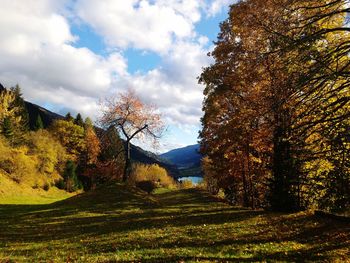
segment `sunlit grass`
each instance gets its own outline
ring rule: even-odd
[[[0,176],[0,205],[3,204],[49,204],[57,201],[64,200],[76,194],[74,193],[67,193],[66,191],[57,189],[56,187],[50,187],[47,191],[40,188],[34,189],[28,185],[24,184],[19,184],[1,175]]]
[[[0,261],[29,262],[107,262],[111,261],[134,262],[197,262],[216,262],[307,261],[332,261],[345,262],[349,257],[349,224],[316,217],[308,213],[280,214],[238,209],[219,202],[199,190],[193,189],[168,191],[160,190],[154,195],[149,195],[132,188],[127,189],[121,185],[114,185],[49,205],[0,205]]]

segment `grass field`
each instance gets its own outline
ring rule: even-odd
[[[57,189],[56,187],[50,187],[47,191],[40,188],[33,189],[32,187],[27,184],[22,183],[20,184],[15,182],[6,176],[0,173],[0,205],[5,204],[47,204],[68,198],[76,194],[65,192],[67,191]]]
[[[72,197],[66,200],[44,205],[0,205],[0,262],[179,262],[239,262],[284,261],[301,262],[309,261],[332,262],[347,262],[350,257],[350,224],[314,216],[309,213],[281,214],[238,209],[217,201],[200,190],[193,189],[170,191],[160,191],[156,194],[148,196],[135,189],[127,189],[121,185],[113,185],[96,191]]]

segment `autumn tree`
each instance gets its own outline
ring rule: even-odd
[[[56,171],[63,172],[64,167],[67,157],[66,150],[61,144],[49,131],[43,129],[39,129],[41,130],[30,132],[27,136],[27,144],[30,149],[30,154],[37,156],[38,162],[38,168],[39,172],[47,174],[51,174]]]
[[[74,160],[78,160],[81,153],[86,149],[85,136],[84,128],[75,124],[71,121],[61,120],[57,120],[52,123],[50,129],[51,133],[60,141],[62,145],[66,147],[67,151],[71,156]]]
[[[24,104],[20,91],[18,86],[18,89],[14,89],[10,90],[4,89],[0,91],[0,133],[4,133],[4,128],[11,126],[12,142],[14,143],[18,143],[22,140],[24,132],[27,130],[27,125],[28,123],[26,118],[27,114],[26,107],[25,109]]]
[[[111,127],[115,127],[125,139],[125,149],[124,153],[125,157],[125,166],[123,176],[124,183],[128,178],[131,171],[130,143],[134,138],[141,139],[149,138],[155,143],[161,136],[164,130],[163,122],[162,122],[160,114],[158,114],[154,106],[148,105],[142,102],[133,91],[129,90],[125,92],[119,93],[117,97],[113,99],[108,99],[104,102],[102,116],[99,122],[107,129]]]
[[[348,146],[348,141],[344,131],[348,128],[349,110],[349,102],[348,69],[350,64],[347,49],[349,41],[345,20],[348,10],[346,1],[303,1],[289,0],[267,1],[250,0],[239,2],[231,6],[229,18],[221,24],[221,30],[215,49],[211,54],[216,62],[203,71],[200,81],[205,84],[204,116],[202,119],[201,146],[203,153],[208,155],[216,171],[216,177],[230,199],[243,205],[267,202],[274,210],[299,210],[311,205],[313,199],[318,206],[327,193],[334,192],[335,188],[331,187],[327,178],[338,174],[339,203],[344,202],[348,183],[346,165]]]

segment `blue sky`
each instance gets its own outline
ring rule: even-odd
[[[178,147],[196,143],[200,124],[202,96],[202,88],[197,82],[197,78],[201,72],[201,68],[209,65],[210,61],[206,54],[211,51],[219,29],[219,23],[227,17],[228,4],[233,2],[226,0],[126,0],[122,1],[110,0],[38,0],[34,1],[3,0],[0,12],[0,31],[3,41],[0,42],[0,82],[7,86],[12,86],[19,83],[22,88],[25,98],[58,113],[64,114],[68,111],[97,119],[100,110],[99,101],[131,87],[143,101],[157,105],[168,127],[168,131],[155,151],[162,152]],[[145,148],[150,149],[146,142],[136,142]]]

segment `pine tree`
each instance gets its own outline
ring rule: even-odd
[[[2,133],[5,137],[6,138],[10,140],[10,141],[12,140],[14,135],[13,128],[11,121],[12,120],[8,117],[5,117],[3,121],[2,128]]]
[[[18,107],[20,108],[21,124],[21,131],[25,131],[28,130],[29,126],[29,114],[25,105],[25,101],[24,101],[22,92],[20,86],[17,84],[16,86],[11,88],[10,90],[15,96],[15,100],[13,103],[12,107]]]
[[[68,160],[66,164],[65,170],[64,173],[64,177],[66,188],[67,191],[72,192],[73,192],[81,188],[81,184],[77,177],[76,171],[77,167],[75,163],[71,160]]]
[[[44,125],[41,117],[40,114],[38,114],[33,128],[36,132],[37,131],[44,128]]]
[[[93,127],[93,123],[91,119],[88,117],[85,119],[85,129],[90,128],[88,127]]]
[[[75,124],[80,126],[83,127],[84,127],[84,122],[82,117],[80,113],[78,113],[74,121]]]
[[[65,120],[68,121],[73,122],[74,120],[74,118],[72,117],[70,112],[68,112],[65,117]]]

